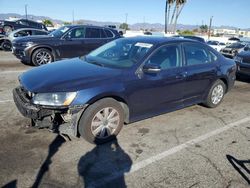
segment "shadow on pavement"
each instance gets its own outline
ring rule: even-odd
[[[16,188],[17,186],[17,180],[14,180],[10,182],[3,186],[2,188]]]
[[[246,83],[250,83],[250,77],[249,76],[241,75],[237,75],[237,81],[246,82]]]
[[[250,164],[250,160],[239,160],[230,155],[226,155],[226,156],[228,160],[237,172],[246,180],[249,185],[250,185],[250,179],[247,177],[250,176],[250,168],[248,168],[247,169],[246,164]]]
[[[38,174],[37,173],[36,179],[33,185],[32,184],[32,188],[38,188],[41,182],[43,177],[48,170],[49,172],[49,167],[52,162],[51,158],[53,157],[65,141],[65,140],[62,136],[58,134],[49,146],[48,153],[47,157],[40,168]]]
[[[126,187],[124,173],[129,172],[132,165],[132,161],[128,154],[121,148],[116,138],[114,140],[108,143],[102,145],[98,145],[92,150],[80,158],[78,165],[78,171],[80,178],[78,184],[83,185],[82,187],[113,187],[121,188]]]

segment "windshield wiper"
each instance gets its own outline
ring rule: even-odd
[[[97,65],[103,67],[104,67],[104,65],[98,62],[89,60],[85,57],[87,56],[83,56],[81,57],[80,58],[80,59],[84,59],[85,62]]]
[[[94,64],[99,66],[104,67],[104,65],[98,62],[94,61],[90,61],[89,63]]]

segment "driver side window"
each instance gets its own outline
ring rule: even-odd
[[[170,45],[162,47],[155,52],[150,58],[147,62],[146,64],[151,64],[160,66],[161,69],[164,70],[172,68],[179,67],[181,62],[180,59],[180,51],[178,46],[176,45]]]
[[[72,29],[74,30],[70,31],[69,35],[71,39],[75,39],[84,38],[85,36],[85,28],[75,28],[77,29]]]

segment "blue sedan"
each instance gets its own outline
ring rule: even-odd
[[[21,114],[31,119],[34,126],[41,127],[48,127],[57,132],[71,134],[85,138],[89,142],[98,144],[109,141],[119,133],[124,123],[129,123],[179,109],[196,104],[203,104],[211,108],[218,106],[222,101],[225,94],[234,86],[236,67],[235,62],[224,57],[206,44],[187,39],[155,37],[136,37],[119,39],[106,44],[85,56],[56,62],[32,69],[20,76],[20,86],[13,90],[13,96],[17,107]]]

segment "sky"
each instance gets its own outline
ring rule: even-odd
[[[72,12],[74,11],[75,20],[82,19],[102,21],[125,22],[127,14],[127,22],[130,24],[146,22],[149,23],[164,23],[165,0],[0,0],[0,13],[16,13],[24,15],[25,13],[25,4],[28,4],[28,14],[31,14],[39,16],[45,16],[66,21],[72,21]],[[233,26],[244,29],[245,28],[250,28],[250,0],[188,0],[177,23],[195,25],[200,25],[203,23],[208,25],[210,17],[213,16],[213,26],[219,26],[223,25],[229,26]]]

